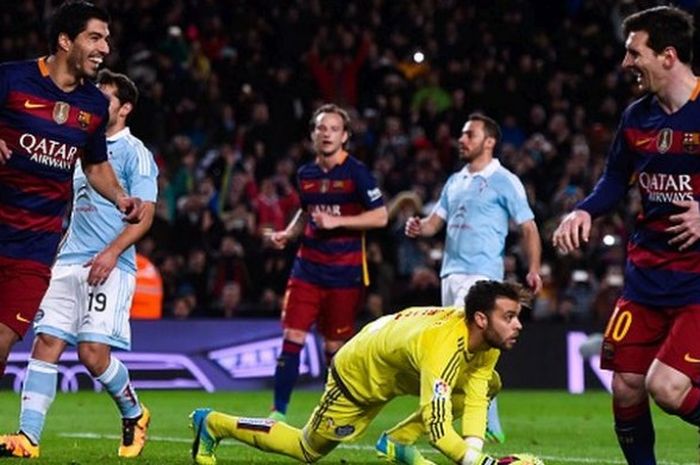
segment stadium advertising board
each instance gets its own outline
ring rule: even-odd
[[[132,323],[132,351],[115,353],[129,368],[136,389],[198,389],[209,391],[271,388],[276,362],[281,346],[281,330],[278,320],[242,320],[136,321]],[[587,389],[609,388],[610,373],[598,369],[598,356],[585,360],[579,353],[579,348],[586,338],[586,332],[562,325],[530,324],[522,334],[515,349],[503,355],[498,366],[506,387],[529,389],[567,389],[573,393],[580,393]],[[59,390],[66,392],[87,389],[101,390],[101,385],[92,379],[79,361],[75,351],[67,349],[59,363]],[[317,336],[309,336],[302,353],[300,385],[320,386],[325,375],[321,343]],[[1,388],[19,392],[25,373],[33,335],[29,334],[15,349],[10,356],[5,376],[0,383]]]

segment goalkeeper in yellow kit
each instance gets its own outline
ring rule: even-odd
[[[420,395],[418,411],[380,439],[382,454],[393,462],[411,465],[432,464],[411,445],[425,431],[431,444],[454,462],[463,465],[496,465],[499,461],[481,452],[486,419],[488,385],[501,350],[512,349],[522,328],[519,318],[523,291],[520,285],[495,281],[480,281],[471,288],[465,300],[465,310],[454,307],[412,307],[395,314],[385,316],[367,325],[337,353],[330,369],[324,393],[307,423],[301,430],[268,418],[248,418],[233,416],[207,409],[196,409],[191,416],[195,436],[191,453],[196,464],[211,465],[216,462],[214,451],[220,440],[231,437],[265,451],[285,455],[306,463],[315,462],[333,450],[339,443],[357,438],[387,403],[396,396]],[[454,416],[462,416],[462,436],[452,426]]]

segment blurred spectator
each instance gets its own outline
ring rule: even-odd
[[[352,152],[373,170],[388,201],[405,191],[413,192],[428,210],[458,158],[450,135],[459,132],[468,114],[480,110],[496,114],[504,132],[501,162],[521,178],[545,239],[552,224],[590,189],[604,167],[605,156],[620,110],[635,96],[635,78],[621,73],[617,48],[620,11],[636,8],[635,2],[605,2],[568,8],[526,0],[490,3],[486,9],[478,2],[363,2],[352,0],[322,6],[317,2],[169,2],[154,0],[147,2],[111,2],[113,49],[107,63],[111,69],[127,72],[138,84],[143,99],[132,119],[132,130],[155,152],[161,173],[157,220],[150,234],[153,245],[151,257],[162,273],[165,314],[172,312],[183,259],[192,247],[203,248],[207,263],[219,268],[222,236],[233,235],[245,252],[242,260],[251,276],[250,288],[241,282],[243,303],[263,314],[276,311],[294,253],[267,255],[260,248],[260,204],[273,197],[262,193],[264,179],[273,178],[279,199],[292,192],[295,170],[312,156],[304,122],[321,102],[342,102],[353,115]],[[640,208],[634,192],[613,220],[597,223],[587,250],[563,261],[545,240],[543,255],[551,264],[555,278],[579,266],[604,284],[606,273],[622,261],[625,250],[619,244],[605,245],[604,238],[619,237],[624,244],[628,228],[626,219]],[[45,13],[58,1],[4,2],[0,20],[4,26],[0,52],[1,61],[26,58],[41,52]],[[416,267],[432,268],[430,253],[440,254],[441,238],[407,246],[391,233],[376,238],[385,264],[393,269],[396,288],[409,287]],[[222,289],[208,288],[198,305],[209,311]],[[277,185],[280,162],[289,185]],[[508,243],[506,254],[518,257],[515,243]],[[383,301],[384,312],[395,308]],[[573,303],[571,295],[559,307]]]

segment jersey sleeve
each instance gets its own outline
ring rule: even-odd
[[[359,165],[354,174],[357,190],[364,206],[368,210],[372,210],[384,206],[384,199],[381,191],[377,184],[376,180],[369,170],[363,165]]]
[[[449,204],[447,196],[448,187],[449,187],[455,175],[451,175],[448,179],[441,191],[440,196],[431,213],[436,215],[445,221],[447,220],[448,214]]]
[[[511,173],[510,172],[506,177],[505,203],[510,218],[512,218],[517,224],[521,224],[527,221],[534,219],[534,215],[528,203],[526,192],[522,183],[518,177]]]
[[[479,359],[475,360],[471,366],[465,372],[461,379],[463,383],[462,388],[464,391],[464,411],[462,419],[462,436],[472,436],[483,438],[486,425],[486,417],[488,405],[488,399],[487,395],[489,382],[492,376],[497,361],[500,355],[499,350],[490,350],[486,352],[478,355]]]
[[[128,183],[127,187],[130,195],[141,198],[144,201],[155,202],[157,199],[158,188],[157,183],[158,169],[151,153],[145,146],[141,145],[130,146],[130,155],[127,162]]]
[[[625,116],[617,130],[609,152],[604,172],[591,193],[575,207],[586,211],[594,218],[611,210],[624,196],[631,185],[630,181],[633,173],[632,156],[624,136]]]
[[[452,390],[458,380],[461,363],[464,353],[460,350],[456,350],[457,345],[453,335],[438,334],[430,331],[423,335],[420,345],[420,407],[422,419],[431,444],[455,462],[459,462],[464,456],[466,452],[466,446],[460,435],[455,431],[452,425]]]
[[[102,121],[95,131],[95,132],[91,134],[87,141],[83,158],[83,162],[87,164],[100,163],[108,160],[107,151],[107,145],[105,132],[109,117],[107,110],[107,102],[105,98],[104,112],[102,112]]]

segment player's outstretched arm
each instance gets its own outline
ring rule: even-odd
[[[591,226],[591,216],[586,210],[577,209],[565,216],[553,234],[552,242],[554,247],[564,254],[568,253],[580,247],[582,241],[587,243],[589,239]]]
[[[311,215],[314,222],[320,229],[326,229],[345,228],[355,230],[362,230],[385,227],[388,222],[388,212],[385,206],[366,211],[356,215],[339,216],[331,215],[327,213],[319,211],[314,211]]]
[[[83,170],[90,184],[94,187],[96,191],[116,205],[119,210],[125,215],[124,221],[131,223],[137,223],[143,219],[144,215],[144,206],[142,200],[136,197],[131,197],[126,194],[120,184],[109,162],[105,160],[99,163],[83,164]]]

